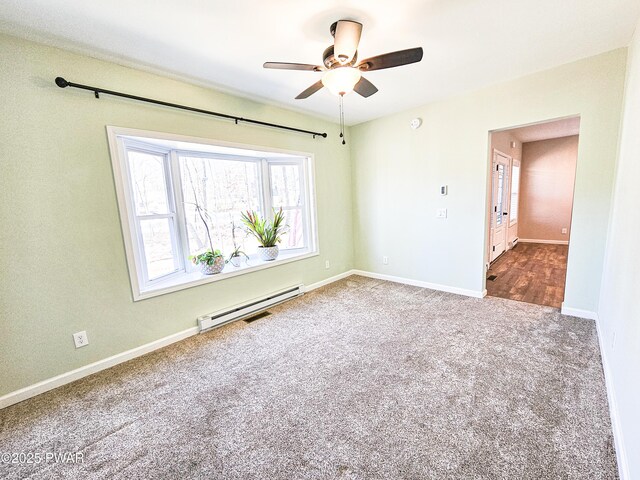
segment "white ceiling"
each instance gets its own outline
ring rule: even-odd
[[[580,127],[580,117],[570,117],[562,119],[510,129],[509,132],[522,143],[532,142],[541,140],[545,140],[569,136],[578,135]]]
[[[459,93],[514,78],[627,45],[640,12],[640,1],[636,0],[329,0],[315,2],[300,0],[179,0],[111,0],[107,2],[80,0],[1,0],[0,5],[0,30],[16,35],[130,65],[173,74],[247,97],[284,106],[333,120],[338,118],[338,100],[325,89],[306,100],[293,100],[296,95],[321,77],[318,73],[262,69],[263,61],[322,63],[322,50],[332,43],[328,28],[337,19],[353,19],[365,24],[359,54],[360,58],[421,45],[426,53],[421,63],[389,70],[371,72],[366,75],[381,91],[366,100],[353,93],[345,98],[346,123],[355,124]],[[104,79],[104,87],[109,88],[109,79]],[[70,80],[82,83],[82,78]]]

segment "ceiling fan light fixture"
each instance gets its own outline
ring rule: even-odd
[[[326,72],[322,78],[322,84],[331,91],[334,95],[339,96],[352,92],[355,86],[359,81],[361,77],[361,73],[358,69],[351,67],[337,67]]]

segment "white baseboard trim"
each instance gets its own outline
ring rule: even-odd
[[[187,338],[198,333],[198,326],[183,331],[98,361],[34,384],[4,395],[0,397],[0,409],[1,409],[48,391],[119,364]],[[354,271],[350,270],[305,287],[305,293],[352,275]]]
[[[599,321],[598,319],[596,325],[597,334],[600,350],[604,376],[606,389],[615,447],[618,467],[618,471],[620,480],[631,480],[627,458],[620,421],[618,413],[617,402],[611,373],[607,359],[604,340],[602,336]]]
[[[354,274],[354,270],[349,270],[342,273],[328,278],[312,284],[305,286],[305,293],[309,292],[321,287],[348,277]]]
[[[568,245],[570,241],[560,240],[554,240],[532,239],[524,239],[520,238],[517,243],[532,243],[547,244]]]
[[[198,333],[198,327],[193,327],[188,329],[112,356],[45,380],[4,395],[0,397],[0,409],[4,408],[90,375],[164,347],[171,344],[182,340]],[[306,286],[304,292],[309,292],[321,287],[348,277],[355,274],[368,277],[443,291],[472,297],[481,298],[486,295],[486,290],[482,292],[463,289],[387,275],[359,270],[349,270],[342,273]]]
[[[586,319],[598,321],[598,316],[596,312],[570,307],[565,306],[564,301],[561,306],[561,314]]]
[[[352,273],[358,275],[387,281],[415,286],[467,296],[477,298],[482,298],[486,295],[486,291],[477,291],[427,282],[400,277],[359,270],[352,270]]]
[[[119,364],[161,348],[189,337],[198,333],[198,327],[193,327],[188,329],[112,356],[95,362],[26,387],[4,395],[0,397],[0,409],[4,408],[40,394]]]

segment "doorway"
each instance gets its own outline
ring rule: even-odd
[[[571,227],[575,174],[579,137],[579,116],[491,132],[489,163],[491,171],[488,187],[486,274],[487,295],[560,308],[564,297]]]

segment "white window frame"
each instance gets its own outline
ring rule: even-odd
[[[140,300],[252,272],[319,255],[315,191],[315,164],[313,154],[273,149],[266,147],[232,143],[209,139],[119,127],[107,126],[107,131],[124,242],[134,302]],[[301,166],[301,207],[304,213],[303,232],[306,246],[302,248],[282,249],[278,259],[270,262],[259,261],[256,255],[251,254],[251,266],[229,269],[215,275],[203,276],[189,260],[186,219],[183,208],[177,208],[183,201],[179,156],[196,156],[219,159],[248,161],[257,163],[261,178],[260,195],[263,214],[272,215],[271,164],[293,164]],[[150,280],[148,276],[144,252],[144,245],[136,212],[127,152],[130,149],[163,156],[169,209],[169,214],[144,216],[148,218],[172,218],[171,231],[176,263],[179,267],[178,271]],[[232,155],[225,153],[210,153],[149,143],[145,141],[159,140],[163,142],[181,142],[227,148],[233,148],[255,152],[256,155]],[[223,252],[226,256],[231,252]]]
[[[520,195],[521,173],[521,163],[518,159],[513,159],[511,167],[511,180],[509,184],[509,227],[511,227],[518,223],[519,217]],[[513,196],[513,169],[518,167],[518,190],[516,193],[518,199],[516,208],[513,208],[512,202]]]
[[[282,207],[283,211],[302,209],[305,219],[311,218],[311,213],[309,207],[309,200],[306,198],[309,191],[308,174],[306,162],[295,162],[290,159],[284,158],[270,158],[269,160],[263,159],[262,163],[263,173],[263,180],[265,177],[268,181],[269,194],[262,196],[270,201],[273,197],[273,189],[271,183],[272,176],[271,173],[271,167],[275,165],[292,165],[301,166],[301,179],[302,183],[300,187],[302,197],[300,205],[294,207],[290,206]],[[314,222],[306,221],[303,224],[303,234],[307,245],[314,236],[313,228]],[[305,250],[310,247],[308,245],[298,248],[284,249],[288,251],[292,252]],[[267,212],[273,212],[273,206],[269,203]]]
[[[133,140],[128,139],[122,144],[128,148],[122,150],[124,163],[123,168],[123,179],[126,189],[132,191],[131,171],[127,163],[128,159],[126,152],[133,151],[155,155],[163,156],[163,167],[166,187],[168,213],[164,214],[137,215],[134,203],[132,194],[128,200],[131,207],[128,213],[129,221],[131,225],[131,231],[136,233],[137,242],[133,244],[138,250],[135,255],[140,258],[140,267],[142,279],[141,283],[152,286],[177,276],[184,270],[186,264],[181,252],[181,242],[179,229],[180,217],[176,205],[175,190],[173,186],[173,177],[170,158],[169,157],[170,151],[159,146],[146,144]],[[142,261],[146,257],[141,226],[142,220],[165,219],[169,220],[172,249],[174,253],[174,262],[177,266],[177,270],[153,279],[149,278],[146,262]]]

